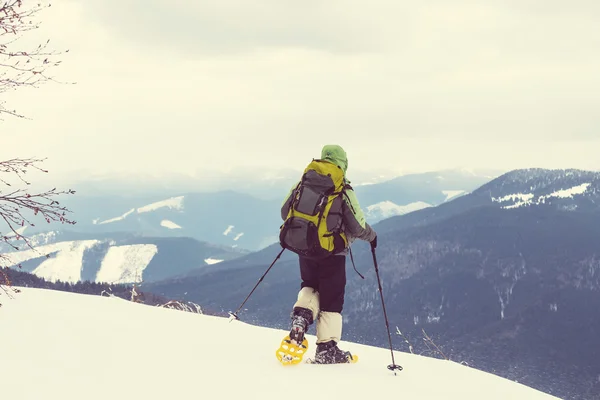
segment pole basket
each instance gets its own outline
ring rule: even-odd
[[[234,313],[230,311],[229,313],[228,311],[229,317],[230,315],[229,322],[230,322],[234,320],[239,320],[239,318],[236,313]]]
[[[403,369],[403,367],[399,365],[393,364],[391,364],[386,367],[391,371],[396,371],[394,370],[402,371]]]

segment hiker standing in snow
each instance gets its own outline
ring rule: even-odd
[[[320,160],[314,160],[306,169],[301,181],[293,187],[285,200],[281,209],[281,217],[285,222],[280,233],[280,241],[283,246],[299,254],[299,264],[302,283],[297,300],[293,307],[290,338],[298,344],[302,343],[309,325],[316,321],[317,348],[314,362],[325,364],[348,363],[350,354],[338,348],[342,332],[342,317],[346,280],[345,266],[348,249],[354,240],[359,239],[370,242],[372,249],[377,245],[377,234],[366,221],[356,196],[345,175],[348,167],[347,155],[343,148],[337,145],[325,145],[322,150]]]

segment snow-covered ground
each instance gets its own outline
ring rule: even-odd
[[[526,399],[531,400],[556,398],[514,382],[452,362],[395,352],[396,363],[405,368],[395,375],[385,367],[391,362],[390,350],[343,342],[339,346],[360,355],[360,362],[350,365],[300,365],[284,367],[275,359],[275,351],[286,332],[247,324],[243,322],[132,303],[122,299],[27,288],[23,288],[12,300],[2,295],[0,343],[4,343],[0,365],[1,393],[3,399],[20,400],[62,399],[111,400],[122,399],[248,399],[277,400],[290,398],[359,400],[381,398],[405,399],[486,400]],[[314,355],[314,336],[309,335],[310,346],[307,357]]]

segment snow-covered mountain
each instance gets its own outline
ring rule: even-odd
[[[73,211],[72,218],[78,223],[68,228],[73,231],[43,231],[45,223],[34,227],[22,226],[17,233],[29,236],[36,252],[21,245],[21,251],[11,254],[12,265],[21,264],[25,270],[47,279],[74,282],[81,280],[115,282],[149,282],[190,272],[204,265],[218,263],[223,260],[229,260],[247,252],[264,248],[278,241],[281,199],[268,200],[233,191],[165,195],[92,197],[79,194],[66,199],[62,202]],[[409,175],[356,188],[362,205],[371,224],[387,218],[414,212],[466,194],[489,177],[462,171],[443,171],[434,173]],[[281,195],[282,199],[294,182],[290,181]],[[0,244],[0,254],[12,250]],[[284,179],[285,175],[276,177],[278,181]],[[7,236],[15,235],[10,231]]]
[[[279,211],[283,198],[301,174],[295,175],[286,173],[279,176],[266,176],[265,181],[274,180],[281,183],[258,196],[253,196],[254,190],[243,191],[251,186],[253,179],[243,185],[237,185],[235,180],[227,183],[236,190],[197,193],[193,192],[184,193],[169,191],[145,195],[113,195],[91,196],[85,190],[63,201],[73,212],[72,217],[78,223],[70,228],[83,233],[131,232],[140,235],[158,237],[188,237],[214,244],[255,251],[276,242],[281,221]],[[371,224],[390,217],[437,205],[466,194],[490,180],[488,175],[475,175],[469,171],[453,170],[402,176],[366,185],[356,185],[355,190]],[[27,227],[29,233],[40,232]]]
[[[393,216],[402,215],[428,207],[432,207],[432,205],[424,202],[414,202],[404,206],[400,206],[390,201],[384,201],[367,206],[365,211],[367,219],[374,222],[388,218]]]
[[[280,201],[263,200],[240,192],[225,191],[210,193],[196,193],[125,197],[113,196],[91,197],[84,194],[65,199],[64,204],[74,212],[70,216],[78,223],[68,228],[81,233],[96,234],[114,232],[129,232],[144,236],[161,237],[189,237],[206,242],[229,247],[252,250],[261,248],[272,243],[280,224],[278,208]],[[27,232],[33,232],[29,227]]]
[[[437,207],[418,210],[408,215],[389,218],[379,224],[379,231],[396,230],[405,227],[410,227],[429,223],[456,215],[476,207],[489,206],[504,209],[512,209],[524,207],[548,207],[561,210],[600,211],[600,172],[571,169],[549,169],[534,168],[514,170],[502,175],[488,182],[467,195],[462,195],[441,204]]]
[[[515,171],[487,184],[480,188],[478,192],[489,194],[492,201],[499,204],[504,208],[513,208],[538,205],[548,205],[566,209],[599,209],[596,201],[600,196],[600,173],[596,172],[571,169],[551,170],[533,169]]]
[[[208,244],[189,238],[157,238],[139,237],[123,234],[94,237],[73,233],[52,232],[32,235],[29,242],[35,248],[31,249],[22,242],[12,242],[19,247],[19,251],[13,251],[5,244],[0,249],[7,258],[3,260],[3,266],[14,267],[21,266],[22,270],[30,272],[51,282],[59,281],[73,283],[84,280],[94,282],[121,283],[149,282],[179,275],[198,268],[238,257],[245,252]]]
[[[439,205],[461,196],[468,194],[498,176],[499,172],[495,174],[491,172],[481,173],[463,169],[457,169],[404,175],[372,185],[359,185],[354,187],[360,202],[366,209],[366,214],[370,223],[374,224],[384,219]]]
[[[5,301],[0,311],[2,322],[0,342],[5,344],[0,365],[3,398],[24,400],[57,399],[67,400],[85,398],[89,400],[191,398],[203,393],[216,398],[235,399],[244,398],[279,399],[308,391],[303,384],[311,385],[310,398],[327,400],[342,398],[350,400],[389,396],[411,399],[504,400],[509,399],[548,400],[557,398],[517,383],[457,363],[395,351],[394,358],[404,369],[394,374],[385,367],[391,363],[389,349],[371,347],[343,341],[340,346],[360,356],[358,364],[325,366],[304,364],[288,367],[281,366],[275,359],[275,351],[286,331],[253,326],[243,322],[139,304],[114,297],[103,297],[20,287],[22,292]],[[310,343],[306,357],[313,357],[315,336],[307,335]]]

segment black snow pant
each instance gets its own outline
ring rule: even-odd
[[[320,300],[320,310],[326,312],[332,312],[341,313],[343,308],[345,292],[346,278],[346,256],[342,255],[335,255],[322,260],[316,261],[299,256],[300,272],[302,281],[301,288],[308,287],[315,289],[319,292]]]

